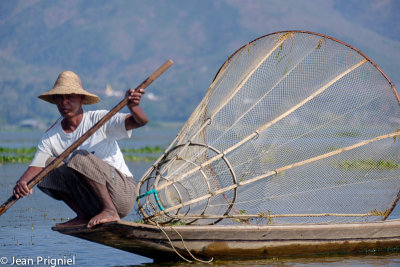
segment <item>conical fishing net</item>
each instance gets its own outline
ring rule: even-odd
[[[354,48],[342,42],[327,36],[308,32],[292,31],[275,33],[259,38],[239,49],[222,66],[202,101],[192,114],[170,146],[141,179],[138,188],[138,204],[144,220],[157,223],[238,224],[337,223],[352,222],[368,222],[386,219],[395,206],[399,197],[400,185],[400,127],[399,99],[394,86],[383,72],[370,59]]]

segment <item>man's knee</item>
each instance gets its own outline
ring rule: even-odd
[[[85,150],[76,150],[72,155],[67,164],[68,168],[79,174],[78,177],[81,178],[90,179],[102,184],[106,184],[106,179],[109,177],[110,167],[109,165],[97,157],[93,154]]]

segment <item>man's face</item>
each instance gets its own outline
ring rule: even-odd
[[[82,109],[82,105],[83,99],[84,96],[75,94],[68,94],[64,95],[55,95],[54,98],[55,102],[56,100],[56,104],[61,115],[65,118],[69,118],[74,116],[80,113]]]

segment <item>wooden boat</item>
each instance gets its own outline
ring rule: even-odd
[[[84,226],[74,227],[53,227],[55,231],[144,256],[159,261],[180,259],[178,253],[184,257],[193,261],[193,257],[204,260],[213,259],[250,259],[287,256],[298,256],[345,253],[364,253],[370,251],[391,251],[400,249],[400,218],[382,222],[337,224],[307,224],[285,225],[265,225],[261,226],[251,225],[228,226],[224,225],[180,226],[160,226],[122,221],[108,223],[97,226],[92,229],[88,229]]]

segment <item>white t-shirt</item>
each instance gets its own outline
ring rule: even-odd
[[[127,114],[121,113],[117,113],[93,134],[80,146],[76,149],[82,149],[92,153],[96,156],[114,167],[127,176],[132,176],[125,162],[121,151],[118,145],[117,140],[131,137],[132,130],[127,131],[125,128],[125,119]],[[50,156],[57,157],[85,133],[106,114],[109,112],[105,110],[92,111],[84,112],[82,120],[78,127],[71,133],[67,133],[62,129],[61,122],[61,118],[50,128],[46,131],[38,145],[38,149],[30,166],[45,167],[45,162]]]

